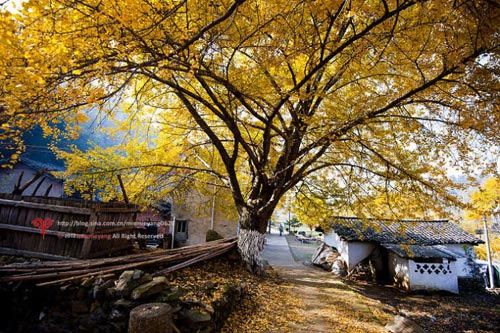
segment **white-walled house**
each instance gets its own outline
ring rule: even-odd
[[[328,245],[336,248],[350,271],[362,261],[368,258],[377,257],[380,262],[381,273],[398,286],[408,290],[443,290],[458,293],[458,278],[466,278],[472,275],[470,264],[473,254],[472,247],[483,241],[467,233],[457,225],[446,220],[425,221],[421,220],[398,220],[362,219],[351,217],[338,217],[333,219],[330,231],[325,234],[324,242]]]
[[[26,188],[21,195],[30,196],[64,197],[64,181],[55,177],[48,171],[59,171],[62,169],[52,165],[48,165],[40,162],[27,159],[23,159],[12,168],[0,168],[0,193],[12,193],[21,176],[21,185],[25,184],[33,178],[37,174],[41,175],[38,179]]]

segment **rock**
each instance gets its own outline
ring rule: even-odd
[[[106,289],[105,293],[108,298],[116,298],[121,296],[119,292],[117,291],[116,287],[112,287],[107,289]]]
[[[100,322],[104,320],[107,320],[107,316],[100,303],[94,302],[91,306],[91,313],[90,318],[95,322],[90,324],[92,325],[90,326],[94,326],[96,322]]]
[[[199,326],[199,324],[207,323],[211,321],[211,316],[207,311],[199,309],[185,309],[181,310],[180,314],[186,322],[188,326],[192,327],[197,326]]]
[[[97,285],[93,287],[92,292],[92,298],[96,300],[98,299],[102,299],[103,298],[105,293],[105,289],[102,288],[98,285]]]
[[[78,300],[82,300],[86,299],[87,295],[87,293],[86,289],[83,288],[79,288],[77,292],[76,297]]]
[[[114,286],[114,281],[112,280],[108,280],[98,286],[104,289],[106,289]]]
[[[118,309],[128,309],[134,306],[134,302],[127,300],[122,298],[118,300],[113,303],[113,306]]]
[[[138,306],[130,312],[128,333],[172,333],[172,317],[171,308],[168,304],[162,303],[151,303]]]
[[[347,266],[344,261],[340,258],[337,258],[333,263],[331,267],[331,272],[336,275],[338,276],[342,276],[342,277],[347,275]]]
[[[112,309],[112,310],[109,317],[112,320],[120,320],[124,318],[125,316],[122,312],[116,309]]]
[[[388,323],[385,327],[385,328],[388,332],[395,333],[424,333],[426,332],[423,328],[418,325],[413,321],[407,318],[397,315],[396,315],[392,323]]]
[[[98,302],[94,302],[91,304],[90,311],[91,312],[95,312],[101,309],[101,304]]]
[[[204,303],[202,304],[204,308],[210,315],[214,314],[215,311],[212,305]]]
[[[94,285],[94,286],[92,289],[92,298],[95,299],[100,299],[104,298],[107,289],[111,287],[113,287],[114,283],[112,280],[108,280],[104,282],[102,282],[99,284]]]
[[[73,301],[71,304],[72,312],[81,314],[82,313],[88,313],[89,311],[89,309],[86,303],[82,301]]]
[[[182,289],[177,286],[162,291],[158,298],[159,301],[168,303],[178,301],[180,297],[184,295],[185,293]]]
[[[167,285],[167,280],[164,276],[156,277],[151,281],[141,285],[132,291],[131,298],[134,300],[145,298],[149,296],[157,294],[164,290]]]
[[[411,311],[404,309],[399,309],[399,314],[404,317],[408,317],[411,316],[412,312],[411,314]]]
[[[133,276],[132,279],[136,280],[142,277],[143,273],[141,270],[136,270],[133,272]]]
[[[339,253],[324,243],[322,243],[322,245],[317,249],[315,253],[312,257],[311,262],[312,264],[323,268],[327,270],[331,270],[332,266],[332,265],[339,256]]]
[[[115,283],[115,288],[118,295],[124,296],[128,296],[132,290],[142,284],[152,281],[152,277],[148,274],[144,274],[144,272],[140,270],[129,270],[123,272]]]
[[[134,275],[134,271],[132,270],[126,270],[128,271],[123,271],[119,278],[115,283],[116,287],[119,289],[124,289],[127,284],[133,279]]]

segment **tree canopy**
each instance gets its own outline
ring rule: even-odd
[[[455,200],[450,191],[454,184],[447,175],[448,167],[493,172],[495,164],[476,153],[498,148],[498,47],[499,7],[493,1],[337,0],[231,0],[209,1],[188,0],[166,1],[144,0],[30,0],[17,13],[2,12],[0,47],[0,138],[23,150],[18,133],[39,123],[48,134],[62,135],[55,124],[65,121],[69,133],[75,133],[82,122],[113,118],[117,126],[104,129],[122,141],[114,147],[60,153],[68,160],[68,175],[77,187],[101,184],[107,192],[117,191],[112,173],[120,172],[136,200],[157,197],[186,183],[212,193],[214,187],[232,199],[244,228],[263,232],[280,199],[290,191],[315,205],[367,215],[367,203],[382,199],[388,204],[406,201],[437,210],[440,202]]]
[[[466,211],[466,217],[470,219],[480,219],[484,215],[489,216],[494,214],[498,214],[498,210],[500,206],[500,179],[497,177],[493,177],[486,179],[480,188],[470,193],[470,200],[468,209]]]

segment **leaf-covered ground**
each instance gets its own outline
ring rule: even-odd
[[[392,316],[388,308],[378,301],[362,295],[354,291],[341,281],[333,277],[330,273],[310,267],[287,269],[282,268],[277,271],[285,280],[284,284],[290,287],[290,291],[303,302],[301,322],[293,328],[292,332],[384,332],[384,325],[391,320]]]
[[[460,333],[497,333],[500,326],[500,296],[480,291],[472,291],[458,295],[444,293],[422,294],[407,293],[391,287],[383,286],[375,286],[371,284],[358,282],[349,282],[349,288],[357,293],[377,301],[381,304],[408,317],[416,322],[428,332],[444,333],[451,332]]]
[[[300,298],[294,292],[294,287],[275,276],[269,276],[265,278],[257,278],[253,277],[247,280],[250,284],[247,287],[247,292],[240,306],[236,309],[232,313],[226,322],[222,332],[227,333],[231,333],[235,332],[242,333],[277,332],[295,332],[295,328],[302,322],[304,315],[304,304]]]
[[[500,297],[495,295],[477,291],[458,295],[439,293],[423,295],[408,293],[389,286],[376,286],[372,284],[338,279],[328,272],[314,268],[305,266],[299,271],[287,269],[281,270],[281,275],[290,279],[289,283],[293,284],[301,293],[307,315],[307,309],[311,309],[307,316],[309,323],[306,327],[313,332],[354,332],[358,331],[375,332],[385,332],[383,327],[395,314],[400,313],[412,319],[429,332],[472,332],[476,333],[497,332],[500,325]],[[315,246],[301,244],[292,237],[287,237],[288,244],[294,258],[308,258]],[[331,330],[324,329],[330,325]]]
[[[242,302],[236,306],[225,323],[222,332],[254,333],[265,332],[274,333],[361,332],[365,333],[386,332],[384,326],[393,319],[394,315],[399,313],[412,319],[429,332],[471,332],[478,333],[495,332],[500,325],[500,297],[484,293],[471,293],[463,295],[438,294],[420,295],[403,292],[395,288],[343,280],[318,268],[306,266],[276,268],[265,277],[258,277],[248,272],[242,266],[220,259],[185,269],[172,276],[173,282],[188,291],[182,299],[194,298],[208,304],[218,297],[217,292],[207,293],[207,289],[218,291],[211,285],[239,284],[244,292]],[[293,239],[287,239],[294,256],[305,256],[315,247],[299,244]]]
[[[199,302],[205,304],[212,304],[220,295],[218,286],[238,284],[241,288],[243,296],[241,303],[234,308],[229,317],[225,322],[222,332],[231,333],[290,332],[295,322],[298,323],[302,322],[304,305],[300,298],[294,294],[292,286],[284,281],[271,271],[268,275],[264,277],[251,274],[242,266],[222,259],[205,262],[203,265],[198,265],[184,269],[170,276],[170,284],[177,285],[185,291],[181,299],[182,301]]]

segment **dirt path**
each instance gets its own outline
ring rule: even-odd
[[[301,324],[291,328],[291,332],[306,332],[310,333],[323,332],[385,332],[383,327],[392,317],[380,302],[364,296],[354,291],[340,280],[334,277],[329,273],[294,261],[285,238],[274,235],[269,235],[266,247],[263,256],[284,280],[285,284],[303,303]]]

